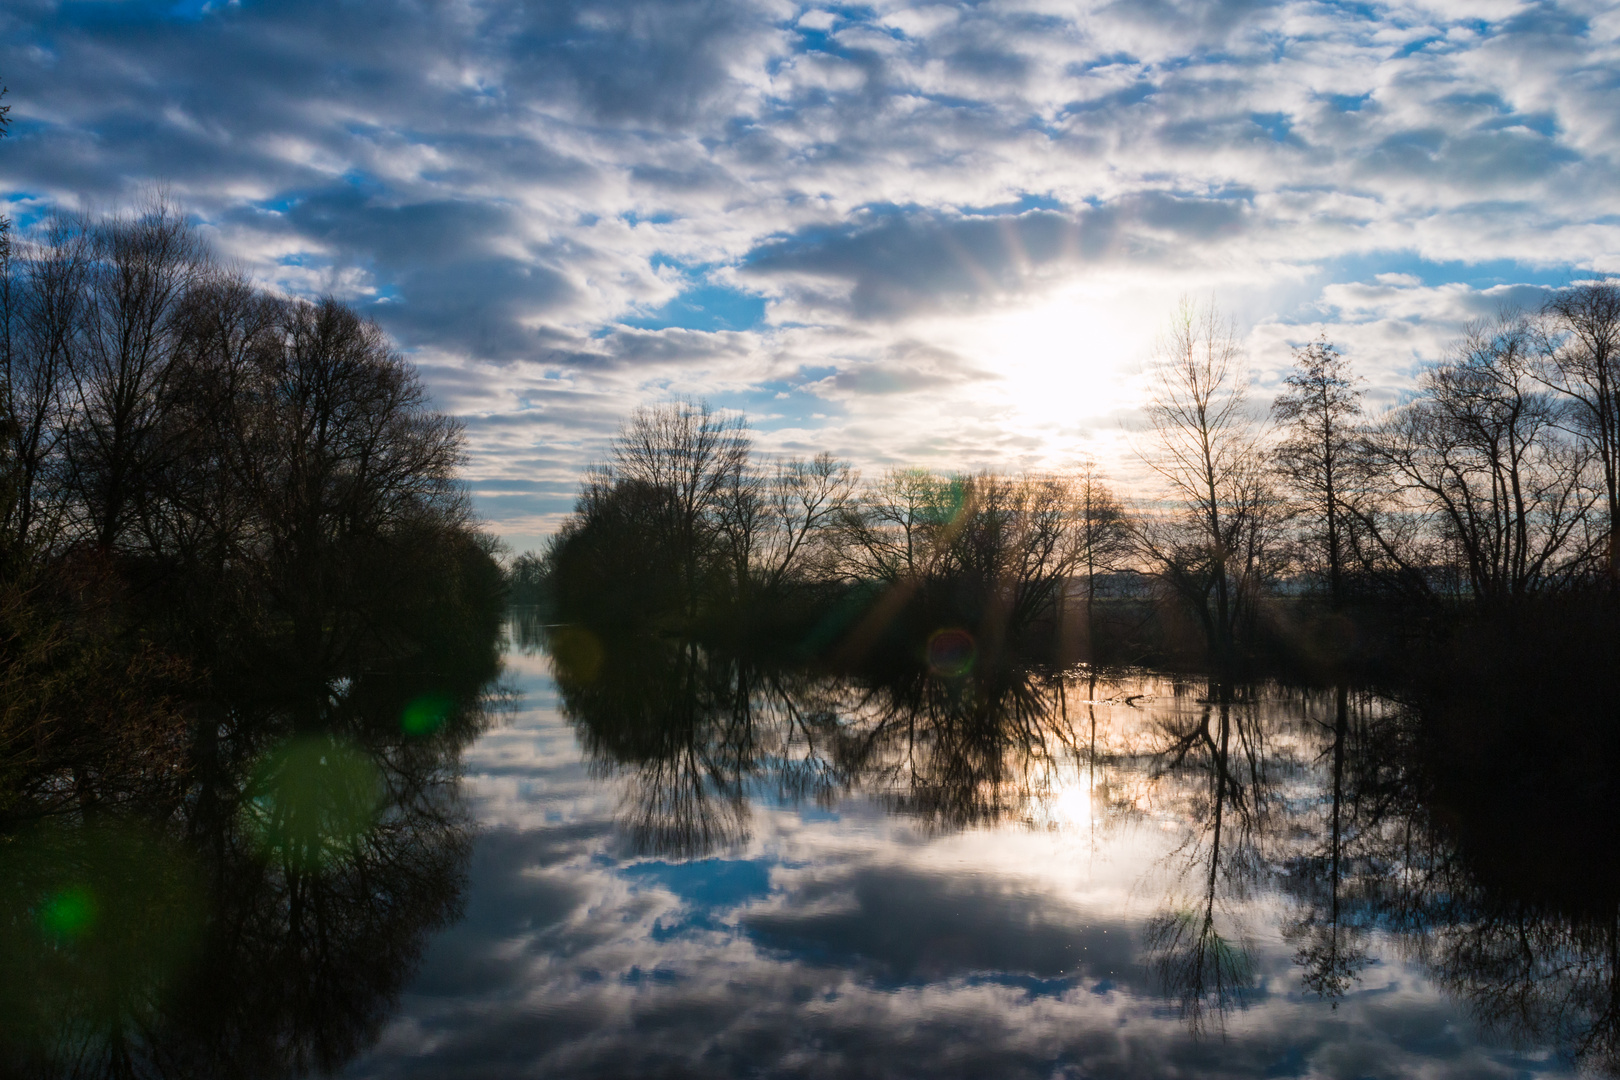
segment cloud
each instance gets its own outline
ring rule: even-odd
[[[863,398],[876,395],[908,394],[926,390],[955,389],[971,383],[996,379],[995,373],[975,366],[964,357],[950,350],[916,341],[901,341],[888,349],[883,357],[868,363],[847,365],[821,379],[805,383],[802,387],[826,398]]]
[[[406,346],[435,345],[481,359],[510,359],[533,356],[540,342],[528,327],[578,300],[580,292],[565,254],[543,243],[523,243],[524,222],[507,208],[483,202],[443,201],[393,205],[353,190],[325,191],[295,201],[276,217],[272,229],[290,234],[326,253],[331,271],[350,264],[363,270],[373,290],[386,290],[391,302],[374,313]]]
[[[597,122],[683,126],[726,104],[748,76],[785,47],[777,22],[791,15],[794,7],[783,2],[750,3],[743,0],[685,0],[651,4],[641,0],[577,0],[571,3],[531,0],[525,3],[481,7],[487,18],[476,28],[479,39],[499,41],[508,66],[508,89],[550,101],[571,99]]]
[[[894,210],[862,212],[838,229],[809,228],[796,235],[772,240],[748,253],[742,263],[742,277],[784,282],[785,295],[797,308],[833,310],[857,319],[891,319],[927,310],[990,302],[1001,296],[1026,292],[1076,266],[1128,260],[1140,267],[1184,257],[1189,246],[1232,236],[1241,231],[1247,208],[1240,199],[1186,198],[1160,192],[1144,192],[1069,214],[1043,210],[996,216],[955,216]]]

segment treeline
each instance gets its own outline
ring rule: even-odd
[[[637,411],[614,443],[610,462],[590,472],[574,512],[542,558],[519,559],[520,570],[541,583],[563,619],[733,633],[831,621],[838,636],[883,630],[892,620],[923,613],[923,623],[969,624],[994,638],[1022,632],[1062,606],[1068,581],[1081,570],[1103,572],[1124,547],[1128,534],[1123,509],[1094,477],[940,475],[917,469],[894,470],[863,486],[854,468],[829,456],[758,461],[740,418],[721,416],[704,403],[678,401]]]
[[[1354,378],[1343,358],[1321,343],[1303,350],[1273,413],[1284,423],[1277,470],[1310,571],[1338,602],[1358,592],[1476,603],[1494,608],[1557,592],[1620,589],[1620,309],[1620,284],[1601,281],[1556,292],[1539,313],[1511,311],[1467,329],[1444,360],[1423,371],[1410,401],[1377,418],[1364,418]]]
[[[22,238],[0,228],[0,687],[0,757],[15,776],[108,775],[132,760],[131,731],[150,727],[153,753],[176,754],[200,701],[222,699],[252,683],[270,696],[324,695],[329,681],[413,656],[434,657],[492,640],[502,584],[490,542],[479,534],[457,479],[464,441],[458,424],[433,410],[416,375],[375,324],[333,299],[311,302],[272,296],[217,261],[182,215],[159,201],[133,217],[57,216]]]
[[[1620,284],[1596,281],[1557,291],[1539,312],[1511,312],[1469,328],[1401,406],[1372,417],[1348,361],[1325,340],[1301,348],[1267,416],[1253,397],[1235,327],[1210,307],[1181,309],[1161,341],[1139,454],[1161,484],[1156,496],[1127,505],[1093,469],[1013,476],[892,470],[864,483],[851,466],[831,458],[760,460],[741,421],[698,402],[677,401],[637,411],[585,483],[575,510],[543,555],[526,555],[514,566],[518,583],[563,619],[701,633],[733,633],[796,625],[816,649],[862,647],[879,635],[915,636],[947,625],[968,628],[982,647],[1036,639],[1093,656],[1106,639],[1155,638],[1144,657],[1190,627],[1205,658],[1235,664],[1280,635],[1301,609],[1337,617],[1357,612],[1509,614],[1551,596],[1613,596],[1620,582]],[[1132,594],[1135,615],[1108,596]]]

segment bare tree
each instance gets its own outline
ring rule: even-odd
[[[958,526],[950,531],[944,573],[950,578],[964,582],[987,598],[988,631],[1019,631],[1037,617],[1055,610],[1080,552],[1072,542],[1073,492],[1063,478],[1039,475],[1011,477],[982,474],[967,479],[965,503]]]
[[[1288,388],[1273,402],[1272,415],[1287,433],[1274,452],[1278,472],[1307,524],[1307,543],[1325,570],[1332,606],[1341,608],[1345,599],[1346,536],[1344,502],[1348,477],[1359,442],[1360,391],[1346,359],[1323,339],[1296,350],[1294,369],[1284,378]]]
[[[1164,581],[1194,607],[1218,661],[1230,660],[1240,619],[1245,617],[1267,569],[1275,508],[1262,465],[1257,426],[1246,412],[1246,380],[1239,366],[1243,357],[1233,324],[1221,317],[1212,302],[1200,308],[1184,303],[1160,343],[1153,395],[1147,409],[1154,445],[1141,456],[1166,484],[1170,515],[1146,515],[1137,532],[1142,553]]]
[[[852,499],[858,475],[849,464],[835,459],[823,451],[811,460],[791,459],[777,466],[766,492],[770,528],[758,553],[759,578],[765,593],[775,593],[800,569],[825,529],[841,519]]]
[[[844,575],[859,580],[877,580],[890,585],[916,580],[926,574],[935,549],[935,538],[957,518],[961,504],[946,479],[919,468],[891,469],[845,510],[840,548]]]
[[[735,598],[745,603],[757,594],[776,595],[788,584],[805,578],[806,565],[821,546],[823,534],[842,521],[852,500],[858,474],[849,466],[824,452],[809,460],[794,458],[779,462],[768,473],[745,460],[736,462],[718,497],[719,529],[732,566],[731,573]]]
[[[6,504],[0,512],[0,524],[8,540],[26,548],[45,546],[58,537],[65,507],[60,482],[62,442],[69,416],[64,384],[76,353],[82,348],[85,305],[84,286],[91,259],[85,222],[58,215],[48,220],[37,240],[24,244],[6,237],[4,274],[0,281],[0,327],[3,331],[0,379],[5,434]]]
[[[825,538],[844,522],[858,476],[850,466],[825,453],[808,460],[794,458],[760,464],[752,459],[745,419],[718,415],[706,402],[678,400],[638,410],[621,430],[611,449],[611,463],[591,470],[573,514],[548,549],[547,576],[561,609],[583,619],[634,622],[683,610],[687,620],[698,616],[704,601],[747,606],[757,600],[779,601],[802,585],[823,583],[836,577],[834,547]]]
[[[252,573],[253,583],[290,622],[295,650],[319,669],[390,630],[366,622],[380,595],[409,591],[402,579],[414,572],[413,547],[430,545],[435,531],[467,525],[466,503],[455,477],[462,460],[463,432],[456,421],[428,410],[425,392],[413,368],[391,348],[379,326],[329,298],[319,303],[293,302],[280,306],[273,348],[257,352],[239,398],[245,405],[231,420],[226,452],[235,490],[247,501],[246,521],[230,556]]]
[[[1075,492],[1066,478],[1039,475],[1003,476],[988,473],[948,477],[910,469],[891,471],[845,513],[841,534],[843,574],[858,580],[877,580],[891,587],[881,608],[891,613],[916,598],[960,608],[953,617],[970,619],[992,638],[1027,626],[1032,619],[1058,611],[1062,592],[1082,553],[1075,541]]]
[[[1579,567],[1575,548],[1593,500],[1585,477],[1590,453],[1560,435],[1559,404],[1536,379],[1536,346],[1531,326],[1523,316],[1509,312],[1491,324],[1474,325],[1454,347],[1453,357],[1423,374],[1418,397],[1379,423],[1368,444],[1374,465],[1388,481],[1416,499],[1444,539],[1455,546],[1470,597],[1491,604],[1513,601],[1567,580]]]
[[[703,550],[714,537],[722,494],[746,465],[750,444],[742,418],[728,418],[716,413],[708,403],[678,400],[651,407],[638,409],[616,439],[612,451],[611,478],[645,485],[666,493],[664,520],[659,523],[682,566],[689,615],[696,612]]]
[[[4,560],[11,554],[12,518],[19,505],[19,485],[14,451],[16,422],[10,386],[14,359],[13,336],[17,295],[14,251],[10,220],[0,215],[0,516],[0,560]]]
[[[744,457],[733,462],[720,488],[716,502],[717,525],[730,566],[729,575],[734,597],[742,604],[751,598],[759,550],[764,543],[764,534],[768,530],[771,512],[767,477]]]
[[[149,500],[141,520],[147,553],[168,555],[193,574],[205,568],[221,572],[258,528],[255,503],[243,478],[254,475],[258,463],[249,457],[269,416],[264,388],[265,372],[277,366],[288,310],[285,304],[257,290],[242,273],[218,271],[203,275],[192,287],[178,316],[180,325],[159,441],[168,449],[159,463],[158,497]]]
[[[1073,502],[1073,543],[1076,568],[1083,571],[1086,577],[1085,617],[1087,641],[1094,640],[1093,604],[1098,573],[1110,573],[1119,569],[1132,550],[1132,531],[1123,506],[1099,473],[1094,463],[1088,459],[1081,466],[1072,482]]]
[[[1538,370],[1540,379],[1572,402],[1568,417],[1572,432],[1588,446],[1602,474],[1606,539],[1604,556],[1610,589],[1620,591],[1620,283],[1610,280],[1582,284],[1554,295],[1543,308],[1543,361]]]
[[[205,248],[176,208],[159,199],[134,219],[114,218],[95,227],[86,289],[82,348],[74,350],[69,367],[73,418],[65,446],[70,483],[88,538],[105,551],[120,543],[132,520],[148,510],[149,483],[169,449],[161,439],[163,413],[179,329],[179,315],[188,291],[208,263]]]

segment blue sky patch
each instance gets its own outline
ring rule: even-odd
[[[655,311],[621,320],[624,325],[649,330],[677,328],[709,332],[750,330],[761,326],[764,320],[766,304],[764,297],[719,285],[705,284],[685,290],[676,298]]]
[[[621,869],[620,874],[633,881],[655,884],[668,890],[688,904],[705,908],[731,908],[769,893],[771,862],[704,859],[684,863],[656,862],[635,863]]]

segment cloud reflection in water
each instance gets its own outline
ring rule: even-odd
[[[660,693],[642,698],[668,742],[654,753],[648,731],[606,730],[636,693],[609,651],[602,674],[619,712],[595,715],[588,687],[552,682],[539,655],[514,660],[530,704],[512,725],[489,734],[468,753],[469,799],[488,826],[475,857],[467,921],[442,936],[375,1051],[352,1068],[355,1076],[763,1075],[944,1076],[1562,1075],[1571,1064],[1549,1030],[1519,1046],[1481,1033],[1492,1003],[1464,987],[1440,912],[1416,912],[1444,883],[1394,880],[1390,842],[1399,814],[1378,819],[1365,786],[1350,800],[1348,759],[1368,754],[1391,710],[1352,694],[1336,720],[1334,695],[1237,697],[1147,676],[1120,684],[1024,680],[1001,686],[885,685],[724,667],[715,657],[677,656],[687,675],[654,665]],[[659,819],[718,808],[725,828]],[[953,777],[974,789],[943,796]]]

